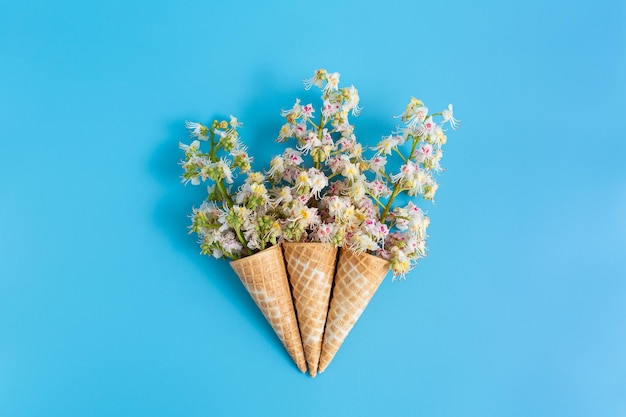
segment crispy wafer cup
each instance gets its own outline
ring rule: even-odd
[[[283,243],[286,264],[295,304],[296,312],[306,360],[311,377],[316,377],[322,345],[323,334],[328,311],[333,279],[335,272],[337,249],[334,245],[321,243]]]
[[[306,372],[306,364],[302,344],[295,313],[281,248],[276,245],[255,254],[229,263],[236,273],[254,301],[270,324],[301,372]]]
[[[323,372],[332,360],[352,328],[368,304],[389,270],[389,262],[376,256],[364,253],[358,254],[342,248],[340,251],[335,280],[322,346],[322,351],[318,368],[318,372]]]

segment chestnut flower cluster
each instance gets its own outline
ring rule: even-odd
[[[186,125],[194,139],[190,145],[180,143],[180,147],[185,153],[185,159],[181,164],[184,171],[182,178],[183,182],[198,185],[204,182],[209,183],[207,200],[198,208],[194,208],[191,217],[190,232],[198,235],[201,252],[219,258],[224,256],[230,259],[238,259],[276,244],[281,234],[281,228],[270,208],[265,176],[261,173],[251,171],[252,160],[240,139],[237,128],[242,125],[236,118],[231,116],[230,121],[213,121],[210,127],[188,121]],[[233,191],[234,176],[239,172],[247,175],[243,184]],[[201,141],[208,143],[208,152],[201,151]]]
[[[412,98],[401,115],[397,116],[403,123],[392,134],[384,137],[375,147],[368,149],[357,141],[348,115],[358,115],[360,111],[358,90],[354,87],[339,88],[340,75],[321,69],[305,82],[306,89],[315,86],[321,88],[321,106],[317,108],[311,104],[303,104],[298,99],[292,108],[281,113],[286,119],[278,137],[278,141],[294,140],[295,145],[273,159],[268,174],[272,187],[270,192],[273,209],[284,225],[284,239],[288,241],[328,242],[358,252],[368,252],[389,260],[394,276],[404,276],[426,252],[426,230],[430,221],[423,211],[412,201],[402,207],[395,204],[397,196],[405,194],[413,199],[420,197],[426,200],[433,200],[438,187],[434,175],[441,171],[442,146],[447,140],[443,127],[447,122],[455,130],[461,122],[454,117],[452,104],[442,112],[430,114],[428,108],[419,100]],[[388,158],[399,158],[401,165],[398,172],[389,172],[387,166]]]
[[[398,117],[403,123],[370,149],[358,142],[348,117],[360,114],[358,91],[354,86],[339,88],[340,74],[319,69],[305,83],[306,89],[317,87],[321,90],[321,101],[317,106],[297,100],[291,109],[281,111],[286,120],[278,135],[278,142],[293,142],[283,153],[274,157],[265,173],[250,173],[250,158],[238,137],[237,128],[240,124],[233,116],[229,122],[216,120],[210,128],[194,123],[187,123],[192,135],[196,139],[189,145],[180,145],[185,152],[183,181],[195,184],[210,180],[214,183],[207,202],[193,212],[191,231],[198,234],[203,253],[235,259],[281,241],[330,243],[357,252],[366,252],[389,260],[394,277],[404,277],[426,253],[427,227],[431,221],[416,204],[418,197],[432,202],[439,187],[434,176],[441,171],[442,148],[447,139],[444,128],[447,124],[455,131],[461,122],[454,117],[452,104],[441,112],[431,113],[421,100],[411,98],[404,111]],[[247,175],[244,185],[232,194],[229,185],[237,168]],[[199,142],[210,141],[209,153],[200,153]],[[388,169],[388,162],[396,158],[397,173]],[[403,195],[409,198],[408,204],[397,205],[397,198]],[[218,157],[218,151],[226,153],[226,157]]]

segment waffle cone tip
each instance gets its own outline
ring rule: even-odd
[[[231,262],[230,265],[237,274],[248,292],[274,330],[300,371],[304,373],[307,369],[299,330],[281,249],[277,245],[253,255]]]

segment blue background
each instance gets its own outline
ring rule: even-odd
[[[0,1],[0,416],[317,416],[321,415],[410,416],[626,416],[626,178],[624,125],[626,86],[626,5],[621,1],[411,2],[281,2],[23,1]],[[430,254],[403,283],[386,280],[325,374],[313,380],[298,371],[226,263],[200,256],[193,236],[186,235],[187,213],[203,199],[204,189],[180,185],[178,141],[187,140],[184,119],[204,121],[233,114],[246,123],[242,133],[261,168],[281,146],[273,142],[282,121],[279,111],[305,95],[300,81],[322,67],[342,73],[342,84],[359,87],[364,112],[355,122],[359,139],[372,143],[395,126],[390,116],[401,112],[411,94],[421,98],[435,111],[453,102],[463,127],[449,136],[436,206],[428,206],[431,222]]]

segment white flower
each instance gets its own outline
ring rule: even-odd
[[[414,159],[418,164],[423,162],[427,159],[431,157],[433,152],[433,148],[432,145],[426,143],[422,143],[416,150]]]
[[[384,197],[388,196],[391,192],[384,182],[376,180],[373,181],[367,184],[367,186],[371,195],[377,198]]]
[[[354,164],[350,162],[345,162],[341,174],[345,177],[351,180],[354,180],[359,174],[360,176],[360,171],[358,167]]]
[[[314,132],[309,132],[305,139],[304,137],[303,143],[298,145],[297,149],[303,153],[301,154],[307,155],[310,150],[317,148],[321,146],[321,142],[318,137]]]
[[[393,149],[400,144],[400,139],[398,136],[394,136],[390,135],[391,136],[383,137],[382,141],[377,144],[376,149],[378,155],[387,155],[391,153]]]
[[[457,130],[460,124],[461,120],[459,119],[455,119],[453,112],[453,105],[449,104],[447,109],[442,111],[442,115],[445,123],[445,122],[449,122],[451,126],[454,130]]]
[[[339,109],[339,105],[335,103],[330,102],[329,100],[325,100],[323,103],[322,113],[323,117],[327,118],[333,116]]]
[[[440,148],[446,142],[447,138],[443,130],[440,126],[436,125],[429,139],[436,147]]]
[[[198,139],[206,141],[208,138],[207,134],[210,130],[205,126],[199,123],[187,121],[185,121],[185,124],[186,128],[190,130],[190,134],[193,136],[198,138]]]
[[[269,176],[276,179],[277,178],[282,175],[285,169],[285,161],[283,157],[279,155],[280,156],[276,156],[271,160],[270,164],[270,168],[268,172]]]
[[[433,200],[436,192],[438,188],[438,184],[433,181],[431,182],[433,183],[427,184],[424,188],[424,193],[423,198],[427,200]]]
[[[297,138],[301,138],[305,136],[308,132],[307,128],[306,121],[296,124],[293,128],[293,133]]]
[[[265,180],[265,176],[260,172],[250,172],[247,176],[245,182],[249,184],[254,183],[263,183]]]
[[[293,208],[290,221],[296,221],[300,223],[305,228],[310,226],[315,225],[320,223],[319,215],[317,213],[317,208],[309,207],[302,205]]]
[[[358,90],[353,86],[343,89],[343,94],[345,98],[342,110],[346,112],[352,110],[352,114],[355,116],[359,115],[362,109],[362,108],[358,106],[360,98],[359,99]]]
[[[257,234],[254,230],[251,230],[244,234],[247,242],[247,246],[248,248],[253,250],[260,249],[260,247],[259,238]]]
[[[281,116],[285,116],[284,117],[292,115],[296,118],[300,117],[301,112],[300,99],[296,99],[296,101],[292,109],[286,110],[281,110]]]
[[[286,166],[282,175],[283,180],[290,183],[293,183],[298,176],[301,170],[294,166],[287,166],[287,168]]]
[[[422,210],[412,202],[409,202],[405,208],[407,215],[411,217],[413,221],[421,222],[424,217],[424,214]]]
[[[296,190],[300,190],[301,188],[309,185],[309,176],[307,172],[308,171],[301,171],[296,179]]]
[[[330,215],[336,218],[342,218],[344,212],[350,205],[350,200],[346,198],[337,196],[332,196],[327,199],[328,210]]]
[[[413,127],[419,124],[424,122],[428,114],[428,108],[424,106],[422,102],[416,99],[412,98],[404,113],[401,115],[402,119],[409,127]]]
[[[326,160],[326,164],[330,169],[333,174],[338,172],[342,170],[345,162],[345,160],[340,157],[331,157]]]
[[[419,169],[417,165],[416,165],[410,160],[405,164],[401,166],[399,173],[391,176],[393,182],[396,183],[403,180],[406,181],[412,181]]]
[[[305,89],[308,90],[314,85],[318,87],[321,87],[326,78],[327,72],[325,69],[319,69],[317,70],[316,70],[313,77],[308,79],[304,80]]]
[[[277,139],[278,142],[281,142],[293,136],[294,134],[294,126],[290,123],[285,123],[281,128],[279,132],[279,135]]]
[[[361,253],[367,251],[373,251],[378,249],[378,245],[370,236],[366,234],[361,232],[357,232],[351,239],[350,249],[357,253]]]
[[[421,133],[429,136],[434,134],[437,125],[433,122],[432,117],[429,116],[423,123],[424,124],[420,125],[419,130]]]
[[[432,157],[433,169],[436,173],[442,171],[442,168],[440,164],[441,158],[442,160],[443,152],[440,150],[436,150],[438,151],[435,151]]]
[[[311,192],[319,201],[321,192],[328,184],[328,180],[324,173],[314,168],[310,168],[308,172],[309,178],[308,183],[311,188]]]
[[[238,119],[232,115],[230,115],[230,120],[229,125],[234,129],[238,128],[239,126],[243,126],[243,123],[238,121]]]
[[[233,183],[233,178],[232,171],[230,167],[230,165],[226,159],[223,158],[216,162],[216,167],[220,170],[221,174],[221,177],[225,179],[226,182],[230,184]]]
[[[362,144],[358,143],[355,140],[355,142],[349,149],[349,156],[352,158],[356,158],[357,160],[361,160],[362,158],[363,148]]]
[[[369,217],[363,224],[363,230],[370,235],[375,237],[380,240],[383,240],[389,232],[387,226]]]
[[[408,211],[405,208],[397,207],[392,211],[392,216],[395,221],[395,227],[399,230],[407,230],[410,223]],[[382,219],[383,221],[386,219]]]
[[[384,171],[384,168],[387,162],[387,160],[384,156],[378,155],[367,161],[370,170],[376,173],[377,178],[379,178]]]
[[[301,205],[306,205],[310,199],[311,198],[309,194],[303,194],[298,196],[295,199],[297,203],[298,203]]]
[[[307,118],[311,118],[312,117],[315,110],[314,109],[311,103],[301,107],[302,114]]]
[[[348,190],[348,194],[353,200],[358,201],[365,197],[366,191],[367,189],[365,184],[364,181],[359,180],[355,180]]]
[[[324,128],[322,134],[322,138],[321,143],[324,145],[331,145],[333,144],[333,140],[331,135],[328,131],[328,129]]]
[[[291,148],[286,148],[283,154],[283,156],[284,160],[290,165],[298,166],[299,165],[303,162],[303,160],[300,152]]]
[[[344,190],[348,188],[345,182],[343,181],[338,180],[331,183],[330,183],[328,188],[327,195],[332,196],[338,196],[343,194]]]
[[[277,190],[273,190],[273,192],[277,194],[274,200],[274,205],[277,206],[282,203],[286,204],[287,205],[293,201],[293,197],[291,188],[287,186],[285,186]]]
[[[315,236],[319,242],[324,243],[330,243],[333,239],[335,233],[337,229],[337,225],[333,223],[329,224],[322,223],[318,227],[315,233]]]
[[[339,73],[336,72],[334,73],[327,74],[326,79],[327,83],[323,90],[324,91],[331,90],[335,91],[339,88],[338,87],[340,77]]]
[[[411,264],[410,260],[407,256],[403,251],[398,250],[393,252],[393,256],[391,260],[391,266],[394,277],[400,276],[402,279],[408,271],[411,269]]]
[[[198,140],[194,140],[190,145],[183,144],[183,142],[179,143],[179,148],[184,151],[186,155],[195,155],[198,151],[200,147],[200,143]]]
[[[408,195],[415,196],[419,194],[423,194],[425,191],[425,187],[430,185],[434,183],[434,179],[432,177],[427,171],[422,169],[418,169],[415,173],[412,178],[408,180],[407,188],[409,188]]]

